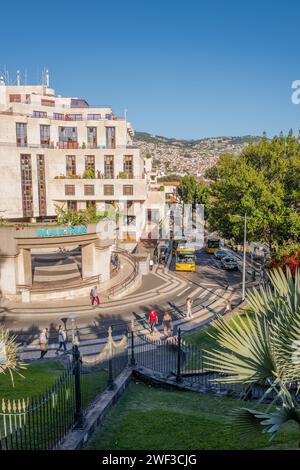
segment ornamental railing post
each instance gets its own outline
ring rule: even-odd
[[[135,366],[136,364],[135,354],[134,350],[135,344],[134,338],[135,340],[135,331],[134,320],[132,320],[131,325],[131,357],[130,364],[131,366]]]
[[[112,328],[111,325],[108,329],[108,373],[109,371],[108,380],[108,386],[109,388],[113,388],[114,387],[113,372],[113,343],[112,332]]]
[[[75,417],[74,415],[75,423],[75,428],[83,428],[84,424],[84,419],[82,407],[81,384],[81,367],[80,352],[77,344],[73,344],[73,371],[75,378],[74,382],[75,390]]]
[[[176,382],[180,382],[182,381],[181,372],[181,330],[182,329],[178,328],[177,341],[177,367]]]

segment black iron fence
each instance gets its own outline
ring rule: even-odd
[[[249,386],[244,384],[224,382],[225,376],[221,374],[212,366],[208,367],[205,363],[205,352],[196,346],[189,344],[186,340],[182,338],[180,329],[178,329],[176,336],[155,339],[155,333],[153,336],[140,334],[133,330],[130,333],[129,348],[130,364],[138,368],[143,367],[151,371],[160,373],[162,378],[171,379],[194,389],[209,392],[216,392],[221,393],[242,399],[258,400],[263,398],[265,402],[273,401],[276,396],[276,391],[268,392],[266,397],[266,392],[269,388],[268,384],[258,384]],[[296,389],[293,383],[291,389]]]
[[[128,364],[128,341],[127,332],[118,342],[113,339],[111,329],[109,327],[108,338],[101,351],[87,356],[81,356],[78,345],[73,345],[70,361],[66,366],[62,376],[49,388],[41,394],[27,398],[21,398],[16,400],[0,399],[0,450],[45,450],[57,448],[64,437],[72,428],[81,428],[84,424],[86,411],[90,407],[97,396],[107,388],[114,386],[114,381]]]
[[[109,327],[107,341],[101,345],[102,349],[88,355],[81,356],[78,345],[73,344],[71,361],[65,368],[64,373],[48,390],[37,396],[15,400],[0,400],[0,450],[21,449],[56,449],[69,430],[75,427],[81,428],[84,424],[86,411],[93,403],[96,397],[108,387],[113,387],[115,380],[128,364],[135,368],[145,368],[155,373],[160,373],[162,379],[172,379],[177,382],[202,391],[224,393],[246,399],[261,399],[265,394],[267,387],[257,385],[250,388],[239,384],[227,383],[221,380],[223,376],[211,367],[206,368],[204,358],[204,352],[196,346],[189,344],[182,338],[180,328],[175,336],[161,336],[159,332],[144,334],[132,323],[130,329],[117,340],[113,338],[112,328]],[[275,396],[275,392],[267,396],[271,401]]]

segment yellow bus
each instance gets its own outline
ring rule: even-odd
[[[206,252],[209,253],[214,253],[221,248],[221,239],[217,237],[211,237],[207,239]]]
[[[176,253],[176,262],[175,267],[176,271],[195,271],[196,267],[196,256],[195,247],[191,246],[187,244],[180,244],[177,246]]]

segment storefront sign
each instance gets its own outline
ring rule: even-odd
[[[86,234],[87,232],[87,227],[85,226],[77,226],[73,227],[68,227],[64,228],[60,227],[56,228],[44,228],[46,229],[41,228],[37,229],[37,236],[40,237],[51,237],[64,236],[79,235]]]

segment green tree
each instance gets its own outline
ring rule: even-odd
[[[236,215],[242,216],[246,211],[248,216],[247,235],[248,239],[268,243],[271,249],[276,249],[292,236],[295,240],[300,234],[300,219],[299,214],[300,190],[300,148],[298,139],[290,134],[286,137],[279,136],[270,141],[265,136],[256,144],[250,143],[240,156],[228,154],[221,156],[217,164],[206,173],[207,177],[212,180],[210,188],[209,204],[209,223],[212,230],[218,230],[225,238],[232,238],[237,242],[241,242],[243,237],[243,220]]]
[[[208,197],[208,191],[207,186],[204,182],[198,183],[196,179],[192,176],[184,176],[180,181],[178,188],[178,193],[183,203],[188,204],[206,204]]]

